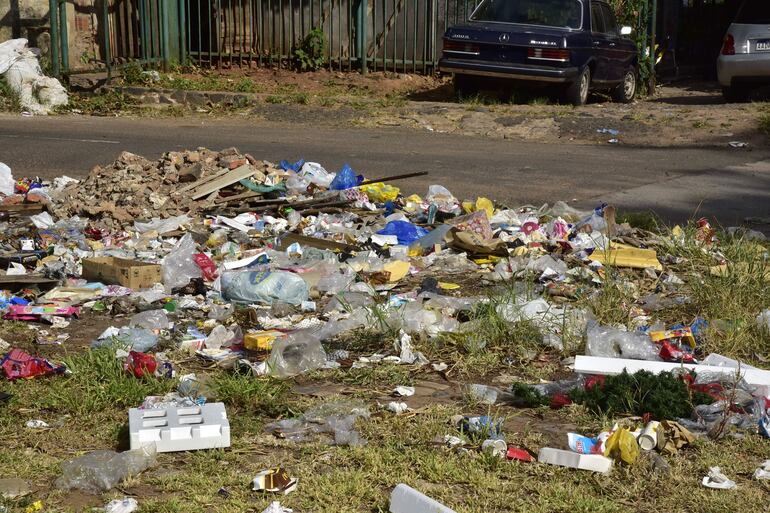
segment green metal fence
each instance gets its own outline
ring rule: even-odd
[[[216,66],[292,65],[293,50],[314,28],[321,28],[325,36],[327,65],[330,70],[390,70],[428,73],[435,67],[440,47],[440,38],[448,25],[464,21],[476,5],[474,0],[201,0],[187,0],[187,22],[186,44],[190,58],[198,64]]]
[[[101,71],[109,72],[131,65],[154,67],[166,66],[171,62],[183,60],[179,35],[182,28],[183,0],[97,0],[87,7],[69,0],[49,0],[51,27],[51,52],[53,73],[57,75]],[[73,12],[89,20],[88,33],[93,40],[88,52],[73,56],[70,36],[74,33],[67,20],[73,18]],[[79,37],[86,40],[82,32]]]
[[[440,53],[442,35],[447,26],[465,21],[477,4],[477,0],[97,0],[94,5],[99,50],[84,71],[99,69],[110,71],[128,64],[167,66],[172,62],[189,63],[207,67],[293,66],[294,50],[312,29],[320,28],[324,32],[326,65],[330,70],[391,71],[432,73]],[[52,40],[60,43],[51,45],[55,73],[72,73],[68,51],[67,0],[49,0],[51,7]]]

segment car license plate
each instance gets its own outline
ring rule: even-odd
[[[756,50],[759,51],[770,51],[770,40],[761,40],[756,42]]]

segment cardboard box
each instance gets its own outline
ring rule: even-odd
[[[90,281],[97,281],[109,284],[116,284],[136,290],[151,287],[157,283],[162,283],[161,266],[157,264],[150,264],[134,260],[111,257],[96,257],[82,260],[83,271],[81,276]]]

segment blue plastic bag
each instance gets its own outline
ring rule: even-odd
[[[330,190],[346,190],[358,186],[363,180],[363,175],[357,175],[347,164],[343,166],[342,170],[337,173],[330,185]]]
[[[383,235],[396,235],[398,239],[398,243],[402,245],[409,245],[429,233],[428,230],[424,229],[406,221],[392,221],[387,224],[385,228],[376,233]]]
[[[305,162],[303,158],[292,164],[286,160],[282,160],[279,164],[279,166],[282,170],[287,171],[292,170],[290,171],[299,172]]]

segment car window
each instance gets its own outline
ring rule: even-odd
[[[606,4],[601,4],[604,16],[605,28],[605,33],[616,36],[619,35],[616,18],[614,13],[610,7]]]
[[[483,0],[470,17],[470,20],[547,26],[556,27],[572,28],[576,29],[582,26],[582,3],[578,0]]]
[[[746,0],[740,8],[734,23],[749,24],[765,24],[770,23],[770,2],[767,0]]]
[[[591,29],[593,33],[604,34],[605,32],[605,25],[601,7],[600,3],[591,3]]]

